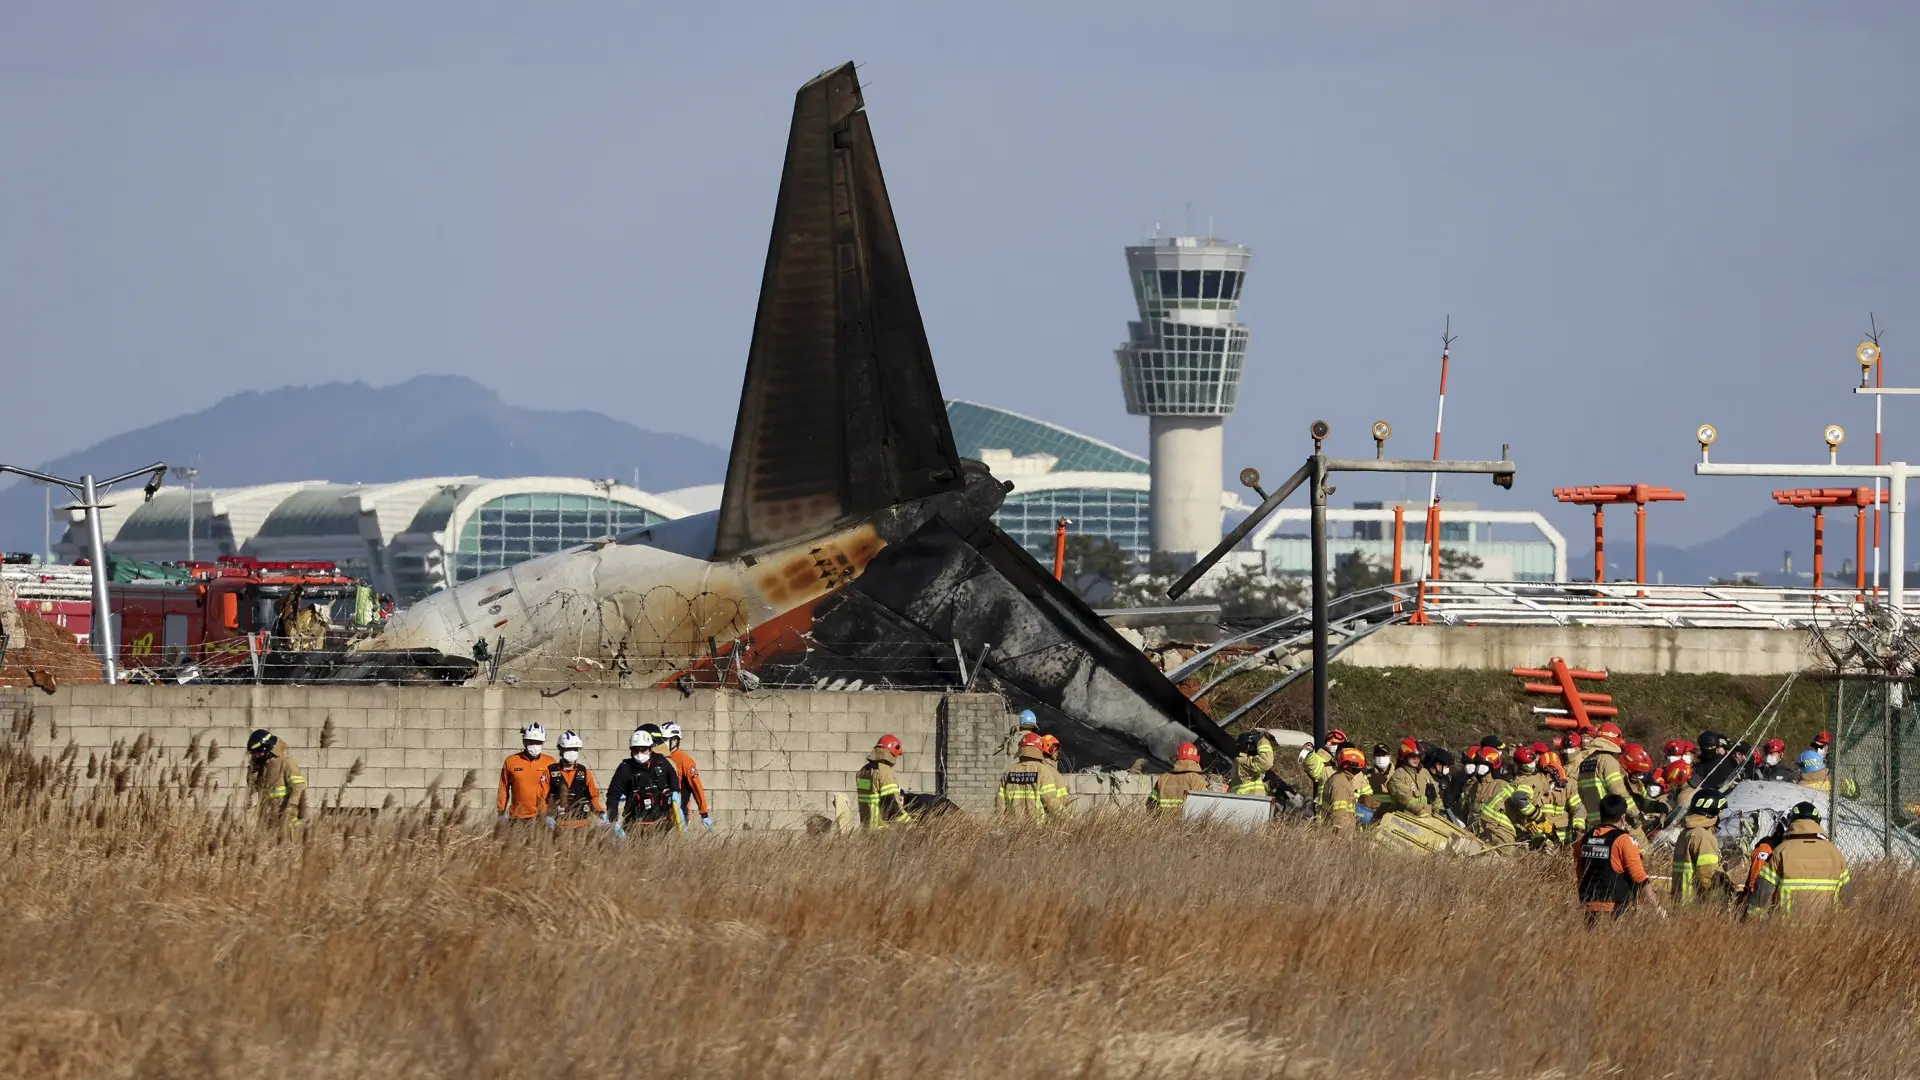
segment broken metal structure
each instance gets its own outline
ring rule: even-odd
[[[1241,482],[1263,497],[1259,506],[1167,590],[1170,599],[1178,600],[1284,502],[1301,484],[1310,482],[1311,592],[1311,639],[1314,735],[1315,745],[1324,744],[1329,726],[1330,600],[1331,578],[1327,523],[1328,475],[1337,472],[1367,472],[1491,474],[1496,485],[1510,490],[1516,465],[1504,455],[1499,461],[1384,459],[1384,442],[1392,429],[1382,421],[1374,425],[1377,459],[1328,458],[1321,448],[1331,429],[1325,421],[1315,421],[1311,428],[1313,454],[1271,495],[1260,486],[1259,472],[1251,468],[1241,471]]]
[[[849,63],[810,80],[797,94],[724,491],[719,511],[666,522],[523,563],[430,596],[396,617],[370,648],[429,648],[462,657],[484,641],[504,674],[527,686],[547,674],[591,669],[662,686],[939,686],[997,692],[1038,713],[1075,765],[1129,765],[1143,758],[1171,764],[1179,743],[1194,741],[1230,757],[1232,741],[1143,655],[991,521],[1010,487],[956,450],[854,66]]]

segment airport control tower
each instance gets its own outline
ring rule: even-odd
[[[1125,249],[1140,319],[1129,323],[1129,342],[1116,351],[1128,412],[1149,417],[1151,442],[1150,544],[1153,551],[1189,560],[1214,548],[1222,534],[1223,423],[1236,406],[1249,330],[1238,321],[1239,298],[1251,255],[1250,249],[1211,238],[1169,237]]]

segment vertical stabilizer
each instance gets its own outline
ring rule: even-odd
[[[823,532],[842,521],[962,486],[961,469],[853,65],[848,63],[805,84],[797,96],[717,529],[714,558],[725,559]]]

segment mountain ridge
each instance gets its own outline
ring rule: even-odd
[[[379,388],[358,380],[237,392],[200,409],[112,436],[34,467],[59,476],[110,475],[158,460],[199,468],[198,487],[229,488],[300,479],[319,479],[342,483],[383,483],[443,475],[519,476],[550,475],[635,480],[644,490],[659,491],[722,480],[728,452],[691,436],[651,432],[592,410],[545,410],[510,404],[486,386],[461,375],[421,375]],[[0,551],[39,551],[42,545],[45,502],[41,484],[20,482],[0,490]],[[56,490],[56,505],[70,500]],[[55,520],[56,540],[65,523]]]

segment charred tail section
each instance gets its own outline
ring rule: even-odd
[[[854,67],[848,63],[805,84],[797,95],[712,557],[724,560],[826,531],[838,523],[962,486],[960,466]]]

